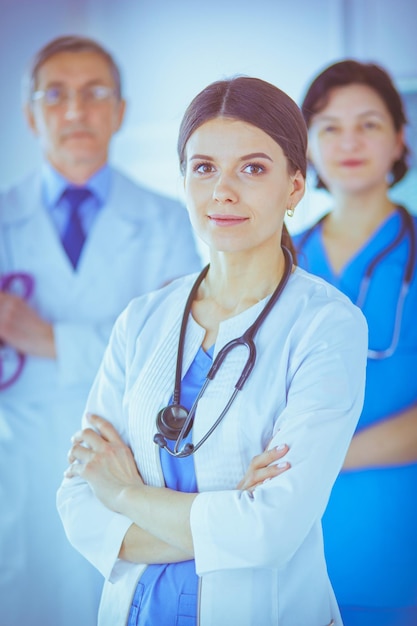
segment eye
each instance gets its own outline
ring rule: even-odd
[[[328,124],[330,125],[327,125],[322,128],[322,132],[323,132],[326,134],[333,134],[337,132],[338,128],[337,126],[333,124]]]
[[[51,106],[59,104],[65,101],[68,95],[66,91],[63,87],[57,86],[51,86],[44,91],[44,99],[46,104]]]
[[[192,171],[198,174],[209,174],[215,171],[214,165],[212,163],[208,162],[200,162],[193,165]]]
[[[366,130],[374,130],[378,128],[380,126],[378,122],[374,120],[368,120],[363,123],[363,128]]]
[[[249,163],[244,167],[243,172],[247,173],[251,175],[258,175],[264,173],[267,169],[262,165],[258,163]]]
[[[98,102],[110,99],[114,94],[114,90],[110,87],[102,85],[91,85],[87,87],[83,90],[84,100],[90,102]]]

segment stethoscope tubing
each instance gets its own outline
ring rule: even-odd
[[[21,297],[26,300],[30,299],[34,290],[34,277],[24,272],[9,272],[0,275],[0,291],[7,293],[14,293],[14,285],[19,284],[23,287]],[[15,350],[14,350],[17,361],[17,365],[12,376],[6,379],[3,373],[3,359],[8,357],[3,356],[12,348],[8,348],[0,339],[0,391],[4,390],[12,386],[19,378],[23,370],[26,359],[25,355]]]
[[[401,330],[402,321],[405,302],[415,271],[417,259],[416,258],[416,233],[412,217],[408,211],[402,206],[398,204],[397,209],[400,215],[401,221],[401,228],[393,241],[374,257],[367,267],[359,287],[359,293],[355,303],[363,311],[373,272],[380,262],[398,246],[408,234],[410,242],[409,252],[399,295],[396,306],[393,334],[390,344],[387,348],[382,350],[368,349],[368,358],[374,360],[382,360],[393,355],[398,346]],[[326,214],[309,229],[305,233],[298,245],[298,251],[300,251],[314,232],[329,214]]]
[[[256,346],[254,340],[256,334],[262,325],[265,319],[277,302],[289,280],[293,266],[293,260],[290,251],[282,246],[285,262],[284,273],[278,285],[260,314],[242,336],[231,340],[219,351],[191,408],[177,437],[173,450],[170,450],[162,434],[157,434],[154,439],[157,444],[164,449],[172,456],[179,458],[183,458],[195,453],[200,448],[216,429],[222,421],[232,405],[239,391],[241,391],[253,369],[257,358]],[[192,425],[198,404],[209,384],[216,376],[228,354],[238,346],[245,346],[249,352],[241,374],[228,401],[218,417],[203,437],[195,444],[187,443],[180,449]],[[175,385],[172,404],[179,404],[181,393],[181,375],[186,329],[189,316],[198,288],[208,271],[209,265],[202,271],[195,282],[187,299],[183,315],[178,346]]]

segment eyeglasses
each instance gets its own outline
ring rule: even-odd
[[[72,89],[62,86],[52,86],[45,89],[33,92],[32,97],[32,101],[42,100],[46,105],[51,107],[68,105],[69,101],[79,97],[83,105],[95,105],[107,101],[115,95],[115,89],[102,85],[88,85],[78,90]]]

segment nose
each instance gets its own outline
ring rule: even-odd
[[[215,201],[222,204],[225,203],[233,203],[237,201],[237,193],[235,187],[232,182],[230,177],[225,175],[221,175],[217,181],[213,191],[213,197]]]
[[[357,147],[360,142],[360,136],[359,132],[355,129],[345,129],[341,136],[340,143],[341,147],[346,150],[350,150]]]
[[[65,105],[65,118],[71,120],[80,118],[83,114],[85,109],[82,94],[74,90],[70,90],[72,91],[68,91],[67,99]]]

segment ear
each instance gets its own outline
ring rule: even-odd
[[[396,147],[394,153],[394,161],[396,161],[400,159],[403,154],[405,145],[405,128],[403,127],[397,132],[396,139]]]
[[[300,170],[296,170],[298,171],[293,175],[291,175],[291,184],[292,188],[290,192],[289,199],[289,203],[293,208],[298,204],[304,195],[305,191],[305,183],[306,185],[305,179]]]
[[[124,99],[120,99],[117,103],[116,106],[114,124],[114,132],[117,132],[120,128],[124,120],[126,109],[126,102]]]
[[[37,126],[36,121],[34,114],[33,109],[30,103],[26,103],[23,109],[23,112],[28,125],[31,131],[36,135],[38,134]]]

